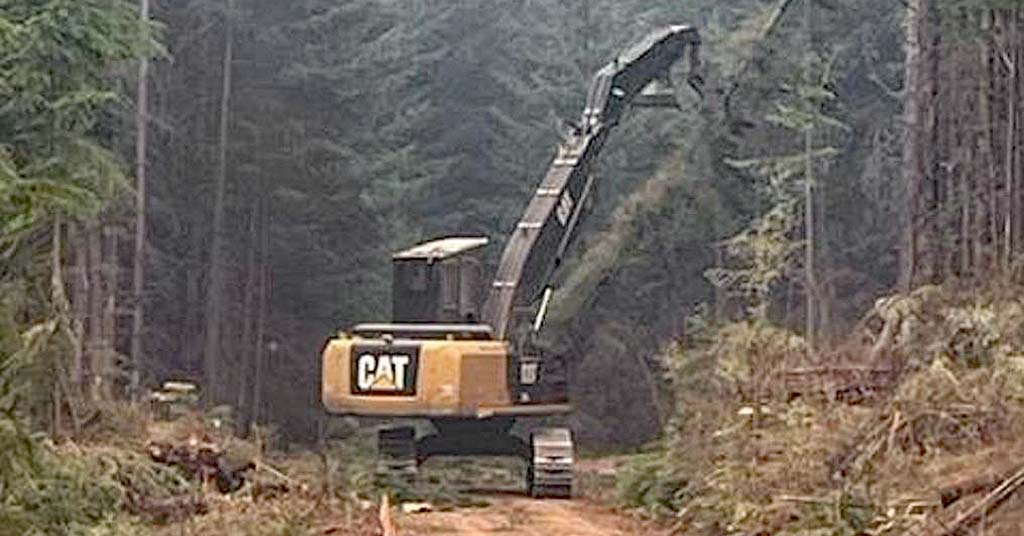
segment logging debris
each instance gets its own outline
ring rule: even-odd
[[[239,490],[246,481],[245,473],[256,468],[255,462],[251,461],[234,465],[228,463],[225,459],[225,451],[216,444],[198,441],[194,438],[182,444],[150,441],[146,447],[151,460],[179,468],[192,478],[204,483],[213,482],[221,493],[230,493]]]
[[[1019,458],[1024,449],[1024,288],[993,285],[992,289],[931,287],[880,299],[855,330],[855,336],[833,351],[819,354],[792,332],[759,322],[736,322],[694,335],[691,345],[673,348],[666,356],[679,409],[666,431],[666,451],[643,458],[620,476],[619,489],[624,502],[675,519],[684,534],[726,533],[810,535],[843,533],[879,536],[947,536],[966,534],[981,527],[994,536],[1022,533],[1024,515],[1011,499],[1024,485]]]

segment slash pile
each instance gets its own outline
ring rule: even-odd
[[[678,408],[663,451],[640,462],[620,482],[621,495],[629,503],[677,520],[681,534],[887,535],[916,534],[931,536],[962,533],[984,523],[987,535],[1019,534],[1024,527],[1024,514],[1013,508],[1015,492],[1024,482],[1021,465],[1024,441],[1024,304],[1022,288],[969,292],[949,288],[925,287],[909,295],[884,298],[859,326],[854,342],[829,355],[813,356],[797,335],[759,323],[734,324],[716,331],[696,348],[670,351]],[[793,389],[792,371],[827,371],[829,389]],[[863,374],[870,397],[843,398],[835,395],[854,387],[849,370],[888,372]]]

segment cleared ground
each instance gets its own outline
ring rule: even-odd
[[[396,518],[400,536],[415,535],[447,535],[470,536],[505,534],[528,536],[623,536],[641,534],[655,536],[668,533],[665,529],[615,510],[608,504],[605,495],[614,484],[614,475],[620,460],[607,458],[583,461],[577,465],[578,476],[582,477],[582,496],[571,500],[531,499],[521,492],[503,491],[482,491],[479,496],[489,504],[483,507],[460,508],[450,511],[400,515]]]
[[[500,534],[511,534],[529,536],[621,536],[637,534],[659,534],[637,520],[616,512],[609,508],[586,499],[562,500],[534,500],[525,496],[486,496],[491,503],[488,507],[460,509],[450,512],[435,512],[399,516],[398,521],[400,535],[449,535],[470,536]]]

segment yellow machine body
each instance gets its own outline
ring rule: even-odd
[[[508,359],[508,344],[502,341],[397,339],[387,342],[379,339],[343,336],[330,340],[325,349],[322,361],[322,396],[324,405],[332,413],[368,416],[435,417],[465,417],[478,418],[511,405],[507,383]],[[363,358],[366,349],[387,347],[405,350],[416,349],[415,362],[406,361],[409,353],[394,354],[387,362],[375,353],[372,359]],[[406,385],[396,375],[406,373],[411,385]],[[371,389],[359,389],[361,383],[371,383]],[[415,371],[407,371],[408,367],[416,367]]]

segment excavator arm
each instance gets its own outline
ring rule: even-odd
[[[628,106],[644,104],[645,89],[668,82],[670,68],[689,52],[690,64],[688,82],[699,94],[701,89],[699,49],[701,41],[697,30],[688,26],[671,26],[651,33],[599,70],[592,80],[581,120],[558,146],[557,153],[507,243],[483,308],[481,320],[492,327],[497,338],[517,341],[517,325],[525,324],[523,318],[536,317],[532,327],[538,330],[550,296],[549,282],[576,234],[594,189],[594,178],[590,170],[600,153],[612,128],[616,126]]]

